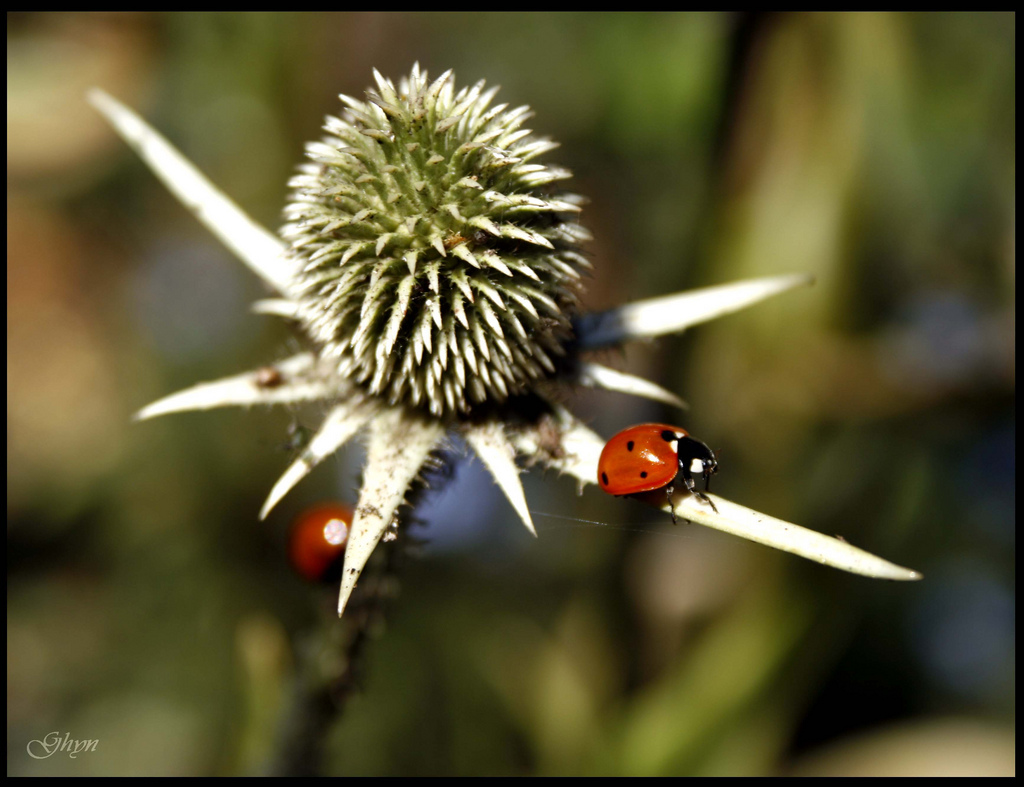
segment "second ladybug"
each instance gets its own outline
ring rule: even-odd
[[[713,451],[704,443],[692,437],[682,427],[655,423],[647,423],[629,427],[610,438],[602,450],[598,465],[598,481],[603,491],[616,496],[644,495],[663,490],[670,502],[677,483],[681,482],[686,489],[717,512],[715,505],[704,493],[708,490],[711,475],[717,472],[717,460]],[[704,492],[696,490],[696,476],[704,478]]]
[[[294,522],[289,535],[288,550],[292,567],[309,582],[332,582],[340,578],[343,559],[353,515],[352,509],[339,503],[326,503],[307,509]]]

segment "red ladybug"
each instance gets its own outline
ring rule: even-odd
[[[648,422],[630,427],[609,438],[601,454],[598,465],[598,480],[603,491],[616,496],[638,495],[663,490],[670,501],[679,479],[688,490],[717,512],[715,505],[703,492],[696,490],[695,475],[703,476],[707,492],[711,475],[717,472],[717,460],[713,451],[705,444],[693,438],[682,427]]]
[[[293,524],[289,538],[289,555],[293,568],[306,579],[313,582],[331,579],[335,573],[340,577],[340,564],[347,542],[353,513],[350,507],[335,503],[318,505],[309,509],[299,516]]]

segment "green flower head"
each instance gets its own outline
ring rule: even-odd
[[[570,320],[576,312],[581,273],[589,267],[578,246],[590,236],[576,221],[582,199],[555,188],[570,172],[537,160],[557,145],[521,127],[531,114],[528,108],[492,104],[497,88],[485,90],[483,81],[455,92],[450,70],[433,82],[416,66],[396,87],[375,71],[376,88],[368,91],[366,102],[342,95],[346,108],[339,118],[329,117],[324,127],[330,136],[307,146],[309,160],[290,184],[293,190],[282,233],[294,256],[301,318],[323,356],[337,363],[339,373],[391,404],[404,404],[446,417],[468,412],[477,404],[505,400],[555,372],[555,363],[572,334]]]

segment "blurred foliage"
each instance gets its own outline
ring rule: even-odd
[[[581,391],[571,406],[605,435],[643,419],[678,420],[723,453],[716,491],[749,506],[842,537],[926,575],[915,585],[864,580],[689,525],[675,527],[639,506],[531,473],[526,488],[542,536],[530,540],[488,478],[454,450],[455,473],[425,501],[422,555],[408,562],[385,634],[369,646],[365,684],[327,736],[329,774],[752,774],[1013,773],[1015,701],[1015,16],[1011,14],[849,15],[159,15],[8,15],[8,774],[257,774],[270,762],[304,638],[328,623],[334,588],[309,588],[289,573],[283,545],[288,521],[316,500],[352,497],[361,458],[351,451],[315,474],[265,524],[255,521],[263,497],[288,460],[288,424],[315,425],[319,412],[224,412],[181,415],[132,426],[131,413],[155,398],[200,380],[244,370],[294,351],[296,340],[279,323],[247,312],[260,287],[173,199],[82,99],[97,84],[138,109],[261,223],[276,226],[289,173],[341,92],[360,96],[374,67],[396,78],[417,60],[434,75],[451,66],[460,85],[482,78],[503,87],[498,99],[534,107],[533,129],[563,142],[553,159],[572,168],[595,236],[589,308],[740,278],[797,271],[814,272],[818,285],[678,337],[601,359],[668,385],[692,404],[685,416],[612,394]],[[25,745],[52,732],[99,741],[95,752],[30,759]]]

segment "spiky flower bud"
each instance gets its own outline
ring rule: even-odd
[[[531,114],[527,107],[490,106],[498,88],[484,89],[484,82],[455,92],[449,70],[431,84],[417,66],[397,87],[375,71],[376,89],[368,89],[366,102],[341,95],[347,107],[340,118],[328,117],[324,128],[330,136],[306,147],[310,160],[290,183],[293,190],[283,234],[296,260],[301,315],[322,356],[336,360],[340,373],[390,402],[426,408],[437,417],[459,415],[486,401],[501,401],[553,373],[571,331],[581,271],[590,267],[577,245],[590,236],[575,220],[582,199],[552,186],[571,175],[567,170],[535,161],[557,145],[520,127]]]

